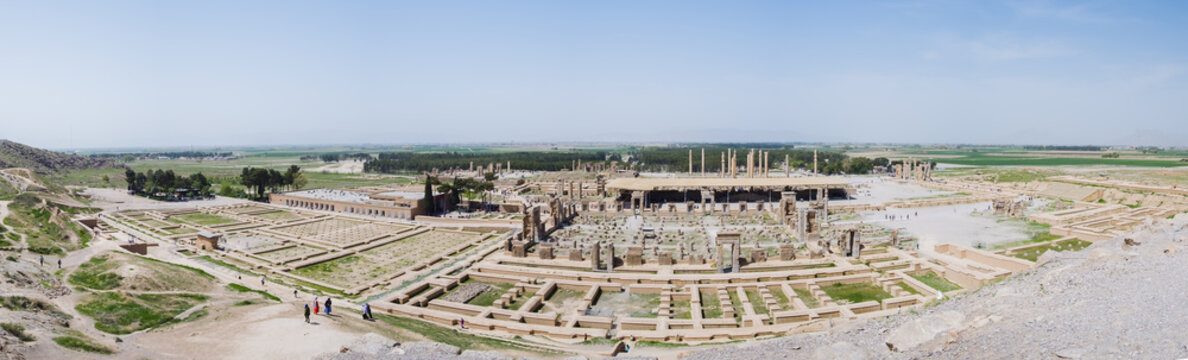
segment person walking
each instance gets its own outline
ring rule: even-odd
[[[304,312],[305,322],[308,323],[310,322],[310,309],[309,304],[305,304],[304,308]]]
[[[60,258],[58,261],[58,268],[61,269],[62,267],[62,261]]]
[[[324,304],[325,306],[325,312],[327,316],[331,316],[331,309],[332,303],[331,298],[328,297]]]
[[[362,306],[362,319],[367,320],[369,320],[369,305],[365,302]]]
[[[44,266],[44,256],[42,255],[39,260],[41,266]]]
[[[314,302],[314,307],[313,311],[315,315],[319,313],[319,303],[317,297],[315,297]]]
[[[293,292],[295,298],[299,297],[298,296],[298,290],[294,289]]]

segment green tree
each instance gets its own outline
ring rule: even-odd
[[[872,165],[885,167],[889,165],[890,163],[889,159],[885,157],[879,157],[872,160]]]
[[[139,193],[140,189],[137,187],[138,181],[137,183],[137,178],[138,174],[130,168],[125,170],[125,176],[127,184],[127,189],[135,193]]]
[[[293,190],[299,190],[303,188],[308,184],[308,180],[304,172],[299,172],[294,175],[291,185]]]
[[[424,197],[422,200],[422,207],[426,210],[427,214],[435,214],[437,211],[435,202],[433,198],[433,186],[440,182],[434,177],[430,176],[426,174],[425,186],[424,191]]]

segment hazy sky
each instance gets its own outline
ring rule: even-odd
[[[538,1],[307,2],[297,1],[0,1],[0,137],[57,149],[94,147],[523,141],[798,141],[1188,145],[1188,2],[808,1]]]

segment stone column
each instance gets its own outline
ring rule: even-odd
[[[691,149],[689,149],[688,154],[688,174],[692,176],[693,170],[693,153]]]
[[[785,167],[785,177],[790,177],[790,158],[789,154],[785,154],[784,169]]]
[[[602,249],[601,241],[596,241],[590,246],[591,252],[591,270],[595,271],[600,270],[601,264],[600,257],[600,253]]]
[[[769,161],[770,159],[770,152],[765,150],[764,155],[764,177],[766,177],[769,175],[770,165]]]
[[[755,149],[750,149],[747,156],[747,174],[748,178],[754,178],[755,154]]]
[[[608,272],[614,272],[615,253],[615,249],[612,241],[608,243],[607,248],[608,255],[606,260],[607,262],[607,266]]]
[[[731,259],[732,269],[732,273],[739,273],[739,264],[738,260],[740,256],[740,251],[741,243],[740,245],[741,240],[739,241],[732,241]]]
[[[814,149],[813,154],[813,174],[815,177],[818,173],[818,157],[817,150]]]

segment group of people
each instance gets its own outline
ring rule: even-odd
[[[893,214],[885,214],[884,216],[885,220],[889,220],[893,221],[898,219],[899,215]],[[910,220],[911,216],[913,216],[913,214],[905,214],[903,216],[903,220]],[[918,217],[918,212],[915,212],[914,215]]]
[[[40,266],[44,266],[44,261],[45,259],[43,255],[39,257],[39,260]],[[58,259],[57,264],[58,264],[58,268],[61,269],[62,265],[62,260],[60,259]]]
[[[326,316],[331,316],[332,306],[332,300],[328,297],[324,303],[324,310]],[[313,304],[312,313],[316,315],[323,309],[319,307],[318,297],[315,297]],[[305,304],[304,311],[305,319],[308,324],[311,313],[311,309],[309,304]]]
[[[331,316],[332,308],[332,300],[328,297],[324,303],[319,303],[317,297],[315,297],[311,313],[315,315],[324,310],[325,315]],[[362,306],[362,318],[365,320],[374,320],[370,307],[368,303],[364,303]],[[305,320],[308,324],[310,322],[311,308],[309,304],[305,304],[304,311]],[[324,305],[324,307],[320,307],[320,305]]]

